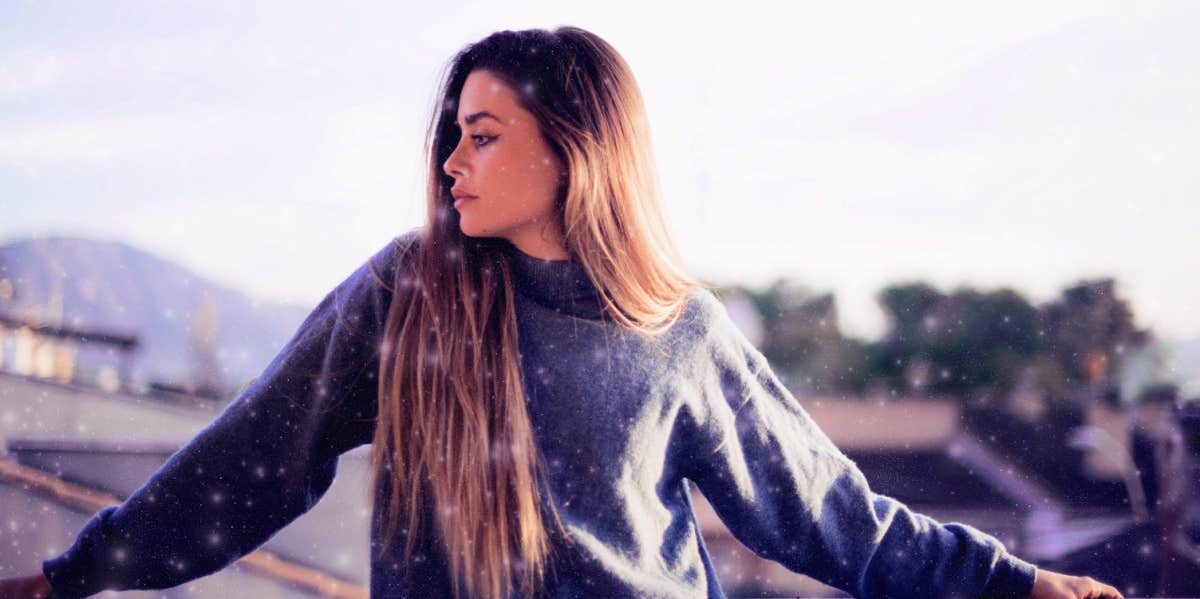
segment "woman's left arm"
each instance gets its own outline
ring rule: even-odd
[[[707,351],[702,361],[712,360],[712,368],[704,371],[702,400],[688,410],[691,461],[683,475],[695,482],[734,537],[758,555],[861,597],[994,597],[1038,599],[1073,596],[1053,594],[1062,588],[1060,578],[1010,554],[998,539],[964,523],[942,523],[911,510],[898,500],[872,492],[862,472],[830,440],[771,371],[764,356],[738,331],[719,303],[711,309]]]

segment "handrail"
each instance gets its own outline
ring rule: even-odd
[[[341,599],[365,599],[369,597],[368,588],[284,559],[266,550],[258,549],[240,558],[236,563],[240,566],[282,583],[301,587],[320,596]],[[120,499],[110,494],[63,480],[58,477],[40,470],[23,465],[9,459],[0,458],[0,481],[14,484],[48,497],[57,502],[85,512],[94,512],[110,505],[122,503]]]

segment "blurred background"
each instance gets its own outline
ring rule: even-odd
[[[872,6],[744,2],[718,12],[687,5],[615,1],[574,9],[552,2],[313,5],[298,3],[39,3],[0,0],[0,455],[0,577],[31,574],[68,547],[91,513],[131,492],[265,367],[320,298],[388,240],[424,219],[421,148],[440,70],[457,49],[494,31],[571,24],[590,29],[613,44],[633,68],[647,104],[668,221],[691,270],[716,288],[735,320],[817,422],[864,471],[873,488],[940,520],[966,522],[998,537],[1016,555],[1046,568],[1102,579],[1131,596],[1200,594],[1200,259],[1197,157],[1200,153],[1200,5],[1191,2],[929,3]],[[333,490],[311,511],[238,565],[175,590],[122,596],[228,595],[231,583],[262,596],[361,596],[366,583],[369,512],[362,447],[343,456]],[[698,493],[695,499],[722,585],[729,596],[845,595],[758,557],[736,543]]]

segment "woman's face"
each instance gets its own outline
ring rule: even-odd
[[[456,196],[466,194],[476,197],[463,200],[455,198],[455,209],[460,213],[460,227],[463,234],[472,237],[504,237],[527,254],[548,259],[566,258],[562,243],[561,223],[555,221],[554,204],[559,193],[560,182],[565,180],[565,168],[545,140],[534,117],[518,105],[515,91],[488,71],[476,69],[468,75],[457,104],[456,122],[462,133],[458,145],[443,165],[444,171],[456,181],[452,190]]]

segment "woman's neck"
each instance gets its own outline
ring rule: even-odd
[[[573,316],[591,319],[601,319],[604,312],[599,292],[579,262],[567,259],[551,260],[531,255],[511,243],[506,246],[512,268],[513,280],[518,293],[556,311]]]
[[[525,255],[543,260],[558,261],[568,260],[570,256],[566,249],[562,233],[547,227],[540,230],[530,227],[507,238],[512,245]]]

